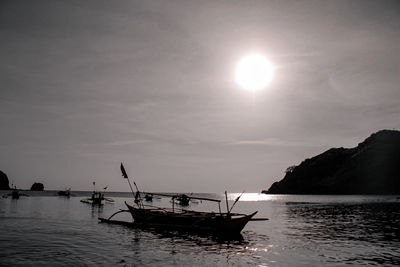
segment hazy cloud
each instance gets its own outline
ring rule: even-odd
[[[398,51],[400,36],[399,1],[349,1],[180,1],[38,1],[1,1],[0,10],[0,74],[1,164],[0,168],[13,178],[16,185],[29,188],[34,177],[43,177],[46,188],[62,189],[66,187],[89,189],[94,175],[99,183],[109,184],[111,190],[127,190],[122,179],[111,182],[110,177],[119,176],[118,162],[124,161],[147,190],[172,191],[258,191],[280,177],[286,168],[333,146],[353,147],[374,131],[386,128],[400,128],[399,114],[400,55]],[[234,65],[242,56],[251,51],[258,51],[267,55],[276,67],[275,78],[267,89],[254,95],[239,88],[233,80]],[[242,176],[249,177],[244,185]]]

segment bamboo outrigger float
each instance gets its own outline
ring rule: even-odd
[[[150,193],[155,195],[172,198],[172,208],[162,208],[149,205],[144,205],[137,187],[136,183],[134,183],[137,190],[135,194],[133,191],[129,179],[124,167],[121,162],[121,169],[123,176],[127,179],[135,198],[135,205],[131,205],[125,202],[127,210],[121,210],[113,214],[108,218],[98,218],[102,222],[127,225],[142,227],[147,227],[161,229],[171,229],[179,231],[202,233],[212,235],[233,236],[239,234],[249,221],[254,221],[269,220],[266,218],[253,218],[257,211],[250,214],[231,213],[234,204],[235,205],[241,196],[237,197],[230,210],[228,204],[227,195],[225,191],[227,212],[222,212],[220,204],[221,200],[218,199],[195,197],[190,196],[191,199],[214,202],[218,203],[219,212],[204,212],[174,208],[175,199],[182,195],[176,194],[172,195],[166,194]],[[112,220],[114,216],[123,212],[129,212],[133,218],[133,222],[128,222]],[[145,194],[149,193],[141,192]]]

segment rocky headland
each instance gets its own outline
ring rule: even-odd
[[[306,159],[297,166],[292,166],[287,169],[284,178],[278,182],[273,183],[269,189],[261,192],[269,194],[400,194],[400,131],[390,130],[383,130],[373,134],[355,148],[332,148],[321,154],[309,159]]]

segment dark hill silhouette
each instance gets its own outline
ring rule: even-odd
[[[41,183],[39,183],[35,182],[31,187],[31,189],[29,190],[34,191],[43,191],[44,189],[44,185]]]
[[[7,175],[3,172],[0,170],[0,190],[8,190],[10,189],[9,185],[9,181]]]
[[[289,167],[284,177],[281,181],[273,183],[269,189],[261,192],[271,194],[400,194],[400,132],[392,130],[383,130],[373,134],[355,148],[333,148],[313,158],[304,160],[300,165]]]

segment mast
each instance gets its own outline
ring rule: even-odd
[[[237,197],[236,198],[234,202],[229,211],[230,213],[231,211],[235,205],[239,200],[245,191],[244,191]]]
[[[227,191],[225,191],[225,197],[226,203],[227,213],[228,217],[230,214],[229,205],[228,204]]]
[[[135,194],[131,184],[127,173],[124,167],[122,161],[120,167],[122,174],[122,176],[128,180],[128,184],[129,184],[131,191],[136,201],[137,197],[138,194],[140,198],[140,192],[135,182],[134,183],[135,187],[137,191],[137,193]],[[135,201],[136,204],[140,207],[142,206],[143,208],[143,204],[141,203],[141,199],[137,202]]]

